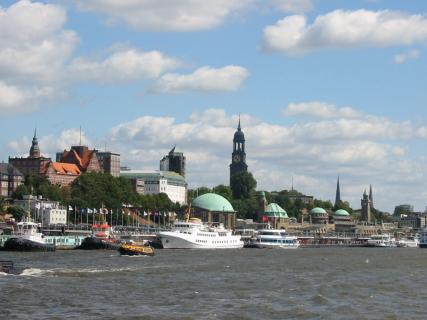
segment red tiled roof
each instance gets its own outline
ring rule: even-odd
[[[77,175],[81,174],[81,172],[79,168],[74,164],[57,162],[52,162],[52,168],[59,174],[68,174]]]

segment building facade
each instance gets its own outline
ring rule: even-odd
[[[121,154],[104,151],[106,152],[97,152],[97,155],[100,166],[103,169],[104,173],[108,173],[112,175],[114,177],[119,177],[120,175],[120,155]]]
[[[26,212],[30,213],[35,222],[41,223],[45,226],[52,224],[67,224],[67,211],[65,207],[61,206],[59,202],[46,200],[40,197],[36,197],[31,195],[26,195],[23,200],[15,200],[14,205],[22,208]]]
[[[134,187],[134,189],[137,193],[147,195],[154,195],[162,193],[166,194],[172,202],[183,205],[187,204],[187,184],[184,177],[174,172],[166,171],[122,171],[120,176],[129,180]]]
[[[19,185],[23,184],[24,180],[24,175],[18,170],[10,164],[6,163],[0,163],[0,196],[7,198],[11,197],[13,193]]]
[[[176,173],[180,175],[185,178],[186,172],[186,158],[183,153],[176,150],[176,146],[174,146],[170,151],[160,162],[160,171],[171,171]]]
[[[37,132],[35,130],[31,146],[28,157],[19,157],[9,158],[9,163],[18,170],[24,175],[43,175],[48,163],[51,162],[51,158],[46,158],[42,156],[39,148],[37,136]]]
[[[243,132],[241,129],[240,117],[239,119],[238,128],[234,135],[233,142],[232,162],[230,165],[230,183],[231,185],[231,180],[233,176],[241,172],[248,172],[248,167],[246,163],[245,137]]]

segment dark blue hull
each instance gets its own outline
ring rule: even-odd
[[[116,243],[108,240],[94,237],[86,237],[82,242],[78,249],[89,250],[98,250],[102,249],[107,250],[117,250],[119,249],[121,244],[120,243]]]
[[[26,239],[20,238],[9,238],[5,243],[3,247],[3,250],[8,251],[19,251],[23,252],[40,251],[55,251],[55,246],[51,244],[43,244]]]

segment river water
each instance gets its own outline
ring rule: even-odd
[[[13,260],[22,271],[20,275],[0,275],[0,319],[337,319],[427,319],[427,250],[414,249],[322,248],[321,249],[273,250],[248,249],[203,251],[199,250],[157,250],[155,257],[123,257],[112,251],[60,251],[49,253],[18,253],[0,252],[0,260]]]

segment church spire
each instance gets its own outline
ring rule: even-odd
[[[238,128],[238,131],[241,131],[241,125],[240,112],[239,114]]]
[[[369,197],[371,208],[372,210],[374,207],[373,196],[372,183],[370,186]]]
[[[337,185],[336,192],[335,206],[337,206],[341,203],[340,186],[340,179],[338,175]]]
[[[34,134],[32,142],[32,145],[30,149],[30,157],[33,158],[39,158],[40,156],[40,150],[38,145],[37,134],[36,128],[35,127]]]

